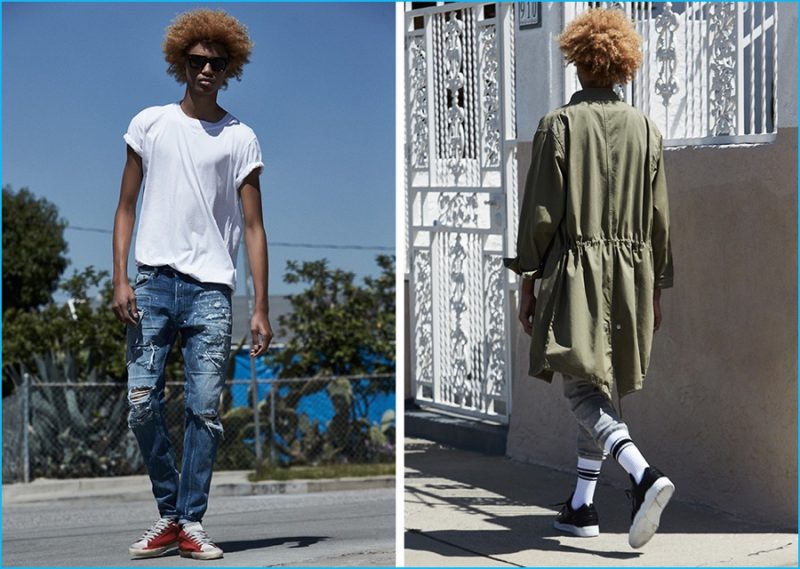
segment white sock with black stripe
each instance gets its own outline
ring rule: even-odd
[[[621,465],[626,472],[632,476],[637,484],[640,483],[645,471],[649,464],[630,438],[629,433],[625,430],[612,433],[606,441],[605,446],[606,451]]]
[[[597,481],[599,476],[602,465],[602,460],[593,460],[579,457],[577,464],[577,482],[570,506],[574,511],[585,505],[592,504]]]

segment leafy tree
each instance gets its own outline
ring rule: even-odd
[[[78,378],[86,377],[93,369],[97,377],[125,378],[125,327],[118,322],[108,307],[112,294],[108,273],[104,271],[98,272],[91,266],[62,282],[61,289],[70,295],[70,301],[62,304],[50,302],[39,310],[27,310],[9,309],[4,316],[3,338],[4,352],[4,369],[10,365],[36,370],[36,356],[50,352],[57,353],[69,352],[73,355]],[[95,306],[88,294],[89,288],[100,287],[100,302]]]
[[[395,358],[395,288],[394,257],[381,255],[376,258],[382,273],[376,278],[364,278],[365,287],[354,283],[354,273],[329,268],[326,260],[299,263],[288,261],[284,281],[291,284],[306,283],[304,292],[289,296],[293,312],[280,318],[280,325],[292,332],[284,350],[275,357],[282,366],[281,375],[285,377],[303,377],[384,373],[393,371]]]
[[[3,313],[10,309],[27,310],[41,306],[49,301],[68,262],[65,256],[67,245],[63,235],[67,222],[59,217],[57,207],[44,198],[38,198],[26,187],[15,193],[7,185],[2,191],[3,224],[2,233],[3,256],[2,267],[2,292]]]

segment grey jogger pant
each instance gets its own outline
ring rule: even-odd
[[[606,441],[611,434],[618,431],[628,431],[626,424],[620,418],[609,396],[588,379],[577,378],[562,373],[564,394],[578,423],[577,450],[579,457],[594,460],[604,460],[607,454],[604,448]]]

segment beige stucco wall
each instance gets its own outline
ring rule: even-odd
[[[797,215],[797,128],[783,128],[774,144],[734,148],[688,148],[667,151],[665,157],[669,189],[676,286],[663,294],[663,328],[656,334],[651,365],[644,390],[623,399],[623,412],[634,439],[649,460],[667,473],[676,483],[679,498],[788,527],[797,525]],[[528,340],[517,325],[514,335],[514,412],[509,430],[508,455],[520,459],[573,470],[575,425],[561,394],[560,378],[552,385],[526,376]],[[603,475],[617,485],[627,484],[620,468],[610,460]],[[521,162],[526,162],[531,148],[529,143],[520,145]],[[520,163],[520,177],[527,173],[528,163]]]

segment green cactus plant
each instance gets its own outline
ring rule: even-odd
[[[118,390],[82,385],[75,376],[75,360],[68,351],[61,355],[50,353],[44,356],[36,356],[36,373],[32,374],[30,396],[29,452],[32,477],[70,477],[109,476],[144,472],[143,465],[134,438],[127,428],[127,392],[122,385]],[[97,383],[96,374],[92,371],[84,382]],[[57,386],[51,384],[67,384]]]

